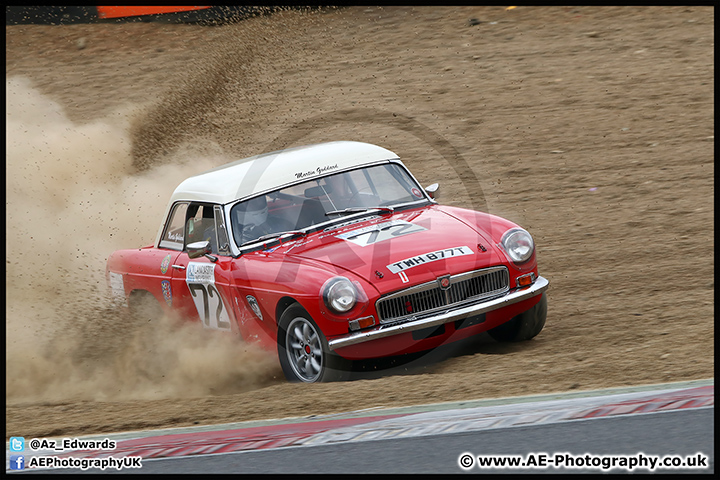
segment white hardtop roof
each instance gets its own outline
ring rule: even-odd
[[[350,141],[338,141],[291,148],[250,157],[227,164],[186,179],[175,189],[169,204],[181,200],[198,201],[223,204],[257,193],[276,189],[286,185],[350,168],[383,160],[398,159],[396,154],[384,148],[366,143]]]

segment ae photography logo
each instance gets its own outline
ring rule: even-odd
[[[371,126],[392,127],[416,137],[418,144],[431,147],[453,171],[469,195],[470,204],[466,207],[478,212],[488,212],[487,203],[478,177],[460,152],[444,137],[432,129],[411,117],[398,113],[371,108],[351,108],[332,112],[325,112],[290,125],[285,132],[270,143],[264,150],[270,152],[283,150],[292,145],[302,145],[303,139],[315,132],[345,124],[370,124]],[[358,258],[349,247],[346,251],[335,251],[332,255],[338,255],[337,259],[329,258],[329,264],[336,267],[340,276],[345,272],[340,268],[349,257],[362,264],[369,260]],[[272,165],[275,156],[266,156],[262,162],[257,162],[252,166],[259,170],[253,175],[247,175],[248,183],[243,184],[243,188],[253,192],[255,186],[252,179],[258,179],[261,173]],[[403,359],[403,367],[408,368],[419,362],[424,362],[423,358],[435,350],[431,349]],[[286,281],[292,281],[297,273],[296,265],[288,261],[286,268],[281,268],[280,273]],[[375,258],[382,251],[376,248],[369,262],[373,265],[383,265],[383,258]],[[396,265],[390,265],[391,273],[399,274],[403,278],[402,268]],[[412,164],[400,154],[401,158],[412,172]],[[390,147],[377,141],[369,141],[384,147]],[[444,166],[437,166],[434,171],[442,171]]]

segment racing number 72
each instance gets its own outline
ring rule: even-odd
[[[230,322],[223,320],[223,303],[217,290],[214,285],[210,284],[206,285],[199,283],[189,283],[188,286],[193,297],[200,300],[202,304],[202,314],[200,311],[200,305],[198,305],[198,312],[201,316],[201,320],[206,327],[215,328],[226,330],[230,330]],[[211,325],[210,310],[210,306],[211,300],[215,300],[217,305],[215,312],[215,325]],[[198,296],[197,291],[200,291],[202,294],[200,298]]]

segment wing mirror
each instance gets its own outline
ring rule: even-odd
[[[189,258],[194,259],[203,256],[205,256],[212,261],[216,262],[218,258],[210,254],[212,251],[210,246],[210,242],[206,240],[192,243],[187,245],[186,250]]]
[[[425,187],[425,190],[429,196],[433,199],[437,199],[438,195],[439,183],[435,183]]]

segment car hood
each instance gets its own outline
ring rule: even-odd
[[[495,244],[488,233],[456,216],[437,204],[390,215],[378,215],[344,223],[287,243],[276,249],[277,253],[321,263],[329,270],[345,276],[349,271],[375,286],[380,294],[437,279],[442,276],[507,263],[505,255]]]

